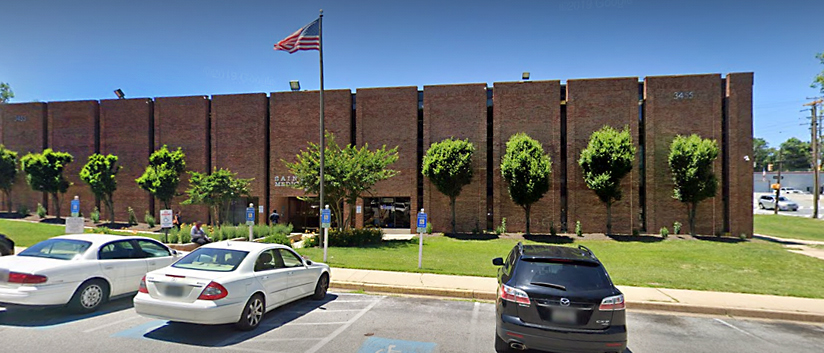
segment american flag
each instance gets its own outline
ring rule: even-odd
[[[319,19],[318,19],[300,29],[274,45],[274,50],[282,50],[293,53],[299,50],[320,50],[320,30]]]

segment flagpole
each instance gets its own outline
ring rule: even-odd
[[[324,156],[325,146],[325,139],[324,132],[325,134],[324,121],[324,86],[323,63],[323,44],[322,25],[323,11],[321,8],[319,16],[319,37],[320,41],[319,50],[320,74],[320,166],[319,183],[320,181],[319,196],[320,201],[319,210],[319,218],[324,208],[324,168],[325,160]]]

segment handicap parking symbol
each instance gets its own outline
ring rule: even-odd
[[[429,353],[433,351],[437,344],[430,342],[425,342],[407,341],[376,337],[369,337],[361,347],[358,353]]]

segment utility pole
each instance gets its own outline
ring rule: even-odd
[[[774,215],[778,215],[779,203],[780,194],[781,180],[781,172],[783,160],[782,161],[781,150],[779,147],[778,155],[778,159],[775,161],[778,167],[777,182],[778,186],[775,191],[774,210]]]
[[[814,178],[813,183],[813,208],[812,219],[818,219],[818,205],[820,193],[820,151],[819,140],[820,130],[817,111],[818,105],[824,102],[821,98],[805,104],[803,106],[810,106],[811,116],[811,134],[812,138],[811,142],[812,152],[812,165]]]

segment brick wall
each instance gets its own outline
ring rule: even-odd
[[[703,75],[667,76],[646,77],[645,82],[645,120],[646,186],[647,230],[656,234],[661,227],[668,227],[671,231],[674,221],[683,223],[683,232],[689,232],[688,218],[686,205],[672,198],[673,186],[668,160],[670,146],[676,135],[684,135],[697,134],[702,137],[717,140],[719,147],[719,155],[714,165],[714,170],[719,181],[718,195],[699,203],[696,218],[696,231],[700,234],[715,234],[723,231],[722,176],[722,100],[724,95],[720,74]]]
[[[45,136],[47,107],[45,103],[18,103],[16,104],[0,104],[0,136],[1,142],[8,149],[18,153],[18,173],[12,189],[12,212],[16,212],[19,205],[25,205],[33,214],[36,210],[37,203],[44,203],[43,193],[33,191],[26,182],[25,175],[20,168],[19,160],[28,153],[40,153],[46,146]],[[6,198],[5,193],[0,193],[2,200],[0,204],[0,209],[6,210]]]
[[[512,232],[525,232],[525,217],[523,208],[515,204],[510,198],[507,185],[502,176],[500,167],[503,156],[506,152],[506,143],[512,135],[522,132],[539,141],[552,161],[552,169],[550,189],[541,200],[531,206],[531,233],[549,233],[551,225],[560,230],[561,223],[561,192],[562,178],[560,96],[560,81],[536,81],[525,82],[495,83],[493,93],[494,106],[493,111],[493,185],[494,189],[493,202],[493,225],[498,226],[504,216],[507,220],[507,231]]]
[[[485,84],[463,84],[454,85],[424,86],[424,153],[434,143],[452,137],[458,139],[467,139],[475,145],[475,153],[473,157],[474,176],[470,184],[464,186],[461,193],[456,200],[456,232],[467,232],[486,228],[486,169],[486,139],[487,109]],[[451,232],[451,211],[448,198],[441,193],[425,178],[424,183],[424,207],[435,232]]]
[[[180,147],[186,156],[186,171],[209,172],[210,154],[209,137],[209,129],[210,99],[205,96],[191,96],[189,97],[166,97],[156,98],[154,109],[154,150],[160,149],[165,143],[172,152]],[[181,213],[182,222],[189,223],[196,221],[207,221],[209,217],[208,207],[203,205],[191,205],[181,206],[180,203],[188,198],[184,195],[173,198],[170,207],[176,211],[183,209]],[[190,174],[184,173],[181,177],[178,193],[184,194],[189,185]],[[163,203],[159,200],[155,200],[155,216],[159,221],[159,210],[163,208]]]
[[[612,217],[613,233],[631,234],[633,229],[640,229],[639,216],[640,155],[638,121],[638,78],[615,78],[608,79],[569,80],[567,84],[567,175],[568,197],[568,222],[570,230],[574,230],[575,222],[580,220],[584,232],[606,232],[606,207],[592,190],[588,188],[583,178],[583,172],[578,163],[581,151],[587,147],[591,134],[607,125],[619,130],[628,127],[636,148],[636,157],[632,172],[624,177],[621,183],[622,199],[612,204]]]
[[[70,203],[74,196],[79,196],[81,203],[81,211],[85,217],[89,217],[97,203],[94,195],[88,185],[80,179],[79,172],[88,161],[88,157],[97,151],[97,131],[99,120],[99,106],[97,101],[72,101],[70,102],[52,102],[48,104],[48,146],[54,150],[69,153],[74,156],[74,161],[65,168],[64,174],[72,184],[61,201],[61,215],[70,215]],[[101,207],[101,218],[106,219],[106,210]],[[49,207],[50,213],[54,214],[54,207]]]
[[[729,231],[734,237],[743,233],[750,237],[753,233],[752,193],[753,189],[752,168],[752,134],[753,130],[752,115],[752,95],[753,73],[731,73],[726,76],[727,116],[725,128],[728,140],[727,144],[729,159],[727,163],[728,173],[729,196],[726,204],[729,214]]]
[[[148,159],[153,148],[152,122],[153,100],[146,98],[137,99],[124,99],[104,100],[100,101],[100,153],[104,155],[111,154],[118,157],[118,164],[122,167],[117,176],[118,185],[113,197],[115,212],[115,219],[119,221],[128,221],[128,216],[127,208],[132,206],[138,221],[142,222],[146,211],[151,211],[151,196],[139,187],[135,180],[143,174],[148,163]]]
[[[372,194],[379,197],[410,197],[410,226],[414,228],[416,222],[417,206],[417,126],[418,110],[417,87],[399,87],[389,88],[358,89],[357,94],[357,146],[368,144],[371,151],[385,145],[389,149],[397,146],[399,159],[388,167],[400,172],[392,178],[377,183],[372,190]],[[358,226],[363,226],[363,213],[358,215]]]

